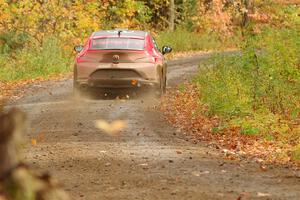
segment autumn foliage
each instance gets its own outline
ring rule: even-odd
[[[151,31],[157,37],[160,46],[167,43],[174,46],[174,52],[183,51],[217,49],[228,47],[237,47],[241,35],[240,28],[248,18],[259,23],[268,23],[277,19],[274,13],[275,4],[270,1],[254,0],[250,1],[246,0],[242,1],[238,0],[229,1],[217,0],[175,0],[174,18],[176,36],[172,32],[168,32],[170,24],[170,0],[155,0],[151,1],[143,0],[90,0],[86,1],[80,0],[21,0],[17,1],[11,0],[0,0],[0,80],[5,81],[35,79],[41,77],[46,77],[52,74],[63,73],[70,71],[74,54],[72,50],[74,45],[84,43],[86,38],[94,31],[104,29],[124,28],[135,29],[141,29]]]

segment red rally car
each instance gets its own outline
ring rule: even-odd
[[[79,45],[74,48],[78,54],[75,60],[74,73],[74,88],[79,91],[88,89],[89,88],[104,88],[108,89],[115,88],[137,88],[147,86],[155,88],[160,94],[164,93],[166,88],[167,72],[167,67],[164,58],[164,54],[172,52],[172,48],[168,46],[164,46],[160,51],[154,39],[148,32],[129,30],[106,30],[102,31],[94,32],[89,38],[84,46]]]

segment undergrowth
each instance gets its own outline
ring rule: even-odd
[[[57,39],[53,37],[49,37],[44,41],[42,45],[38,45],[33,43],[27,43],[23,48],[15,50],[11,50],[10,52],[3,52],[0,56],[0,80],[5,81],[9,81],[24,80],[33,79],[41,77],[46,77],[50,75],[62,73],[72,70],[70,69],[72,59],[71,61],[70,53],[66,53],[62,47],[61,43]]]
[[[167,31],[162,33],[158,35],[157,40],[158,44],[160,44],[160,46],[165,45],[169,45],[173,47],[174,51],[175,52],[198,51],[215,50],[219,50],[230,47],[234,46],[237,40],[237,37],[233,37],[229,38],[226,40],[222,39],[218,34],[206,32],[207,33],[201,33],[191,32],[183,28],[179,28],[174,31],[175,32]]]
[[[199,86],[200,94],[199,101],[207,104],[209,109],[206,114],[210,116],[216,115],[221,117],[228,127],[240,127],[240,134],[260,136],[266,140],[276,140],[296,146],[300,143],[300,50],[300,36],[298,30],[289,28],[284,29],[265,28],[261,33],[248,35],[243,43],[241,52],[228,56],[218,55],[200,68],[200,72],[194,81]],[[294,158],[299,158],[299,152],[295,154]],[[299,151],[299,147],[294,151]]]

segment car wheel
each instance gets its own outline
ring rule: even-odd
[[[167,93],[166,92],[167,82],[167,78],[165,75],[163,83],[163,94]]]
[[[157,85],[156,93],[157,97],[159,97],[163,96],[164,93],[165,95],[166,88],[165,79],[162,77],[160,80],[160,82],[158,86]]]
[[[73,81],[73,93],[74,97],[78,97],[81,96],[83,91],[82,90],[78,82],[77,81],[77,70],[76,66],[74,66]]]

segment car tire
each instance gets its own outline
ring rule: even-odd
[[[82,91],[78,82],[77,81],[77,70],[76,66],[74,66],[73,77],[73,95],[74,97],[78,97],[81,96],[82,92]]]
[[[167,84],[167,78],[168,77],[164,76],[164,79],[163,84],[164,82],[163,89],[163,94],[167,93],[166,92]]]
[[[163,96],[165,94],[166,90],[166,78],[162,77],[161,77],[159,85],[157,87],[156,92],[156,96],[159,98]]]

